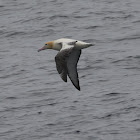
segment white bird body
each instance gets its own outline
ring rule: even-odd
[[[75,87],[79,90],[80,90],[79,80],[77,70],[77,65],[79,58],[81,54],[81,49],[83,49],[92,46],[92,44],[81,41],[76,40],[72,39],[62,38],[57,40],[51,41],[46,43],[45,46],[38,50],[39,51],[47,49],[53,49],[59,51],[57,55],[55,56],[56,66],[57,70],[60,75],[60,76],[63,80],[63,81],[67,82],[67,76],[68,76]]]
[[[56,50],[60,51],[62,47],[62,45],[58,43],[63,43],[61,42],[66,43],[73,42],[77,41],[75,45],[76,48],[79,49],[83,49],[88,47],[92,45],[89,43],[88,43],[81,41],[75,40],[73,39],[61,38],[62,39],[54,40],[53,44],[54,42],[53,47],[53,49]]]

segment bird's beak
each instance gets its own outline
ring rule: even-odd
[[[42,47],[43,48],[38,49],[38,53],[39,52],[46,49],[46,45]]]

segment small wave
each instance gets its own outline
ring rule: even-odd
[[[84,28],[86,29],[90,29],[101,28],[102,26],[95,25],[93,26],[88,26]]]
[[[138,117],[137,119],[134,119],[130,122],[140,122],[140,119]],[[140,132],[140,129],[139,130]]]
[[[105,95],[108,96],[115,96],[128,94],[130,93],[120,93],[116,92],[112,92]]]
[[[109,112],[111,113],[106,113],[105,115],[100,117],[99,119],[109,119],[113,117],[118,117],[122,114],[118,112]]]
[[[135,55],[137,56],[130,56],[132,57],[138,59],[136,58],[140,59],[140,55]]]
[[[140,20],[136,20],[131,23],[140,23]]]
[[[120,109],[118,109],[112,112],[107,113],[99,119],[109,119],[113,117],[118,117],[123,114],[127,114],[131,112],[129,111],[133,111],[138,109],[139,111],[139,108],[134,106],[130,106],[132,107],[128,107],[126,108],[124,107]]]
[[[51,16],[50,19],[51,20],[58,18],[68,18],[68,16],[64,15],[53,15],[55,16]]]
[[[82,16],[78,15],[80,16],[74,16],[74,18],[78,19],[81,18],[85,18],[89,16]]]
[[[102,19],[104,20],[108,20],[109,19],[114,20],[123,19],[127,20],[125,19],[132,18],[134,16],[130,14],[127,15],[117,16],[107,16]]]
[[[127,36],[116,39],[112,40],[115,41],[119,42],[117,41],[121,41],[130,40],[128,41],[133,40],[140,39],[140,34],[136,34],[128,36]]]
[[[131,70],[140,70],[140,64],[139,66],[140,62],[140,55],[135,55],[137,56],[128,56],[124,58],[116,60],[112,60],[111,64],[112,63],[116,65],[116,66],[120,66],[124,69]]]
[[[0,5],[0,8],[5,7],[4,5]]]
[[[5,98],[9,100],[13,100],[17,99],[17,97],[11,96],[9,97]]]
[[[135,110],[136,109],[140,109],[138,107],[134,106],[128,106],[130,107],[126,107],[125,110],[126,111]]]
[[[112,63],[117,63],[126,62],[127,64],[135,64],[131,62],[139,63],[140,59],[140,55],[135,55],[137,56],[128,56],[122,59],[114,60],[113,59]],[[132,66],[133,66],[134,65],[132,65]]]
[[[130,70],[128,69],[133,70],[140,70],[140,67],[124,67],[124,69],[127,69]]]
[[[8,33],[6,33],[8,34],[4,36],[6,37],[19,36],[27,34],[25,32],[19,31],[12,31]]]

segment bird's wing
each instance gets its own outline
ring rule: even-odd
[[[67,61],[67,67],[68,75],[71,81],[75,87],[79,90],[80,90],[79,79],[77,71],[77,64],[81,54],[81,50],[76,50],[74,47],[70,55],[69,56],[68,60]]]
[[[67,82],[67,75],[68,75],[71,81],[75,87],[79,90],[80,90],[79,81],[77,70],[77,65],[81,52],[81,50],[79,50],[75,49],[74,43],[64,43],[62,46],[62,48],[58,54],[56,55],[55,59],[56,63],[56,67],[58,72],[63,80],[66,82]]]
[[[60,76],[64,82],[67,82],[67,69],[66,58],[65,54],[66,56],[65,51],[62,51],[58,52],[58,53],[55,57],[56,66],[57,70],[60,75]]]

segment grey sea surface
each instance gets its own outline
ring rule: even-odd
[[[0,0],[0,140],[140,140],[140,0],[74,0],[21,0]],[[36,51],[40,48],[48,41],[58,39],[63,37],[86,41],[96,45],[83,50],[78,65],[78,70],[81,88],[80,92],[73,86],[69,79],[66,84],[62,81],[56,69],[54,58],[58,51],[46,50],[39,53]]]

